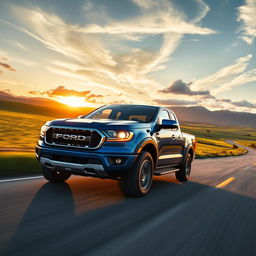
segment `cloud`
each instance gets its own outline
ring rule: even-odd
[[[29,94],[36,95],[46,95],[51,98],[62,97],[81,97],[85,98],[86,101],[91,101],[96,99],[97,98],[101,98],[104,96],[102,95],[92,94],[90,90],[84,91],[79,91],[71,89],[68,89],[63,86],[61,86],[57,87],[57,88],[45,91],[30,91]]]
[[[207,28],[203,28],[191,23],[186,22],[179,17],[174,9],[169,9],[170,3],[167,4],[167,1],[156,1],[157,9],[155,9],[154,15],[150,14],[137,18],[131,21],[121,22],[113,22],[112,24],[104,26],[100,26],[95,24],[79,29],[82,32],[93,34],[100,34],[121,35],[130,39],[137,40],[141,37],[136,36],[137,34],[141,35],[154,34],[175,33],[180,34],[197,34],[204,35],[216,33],[214,30]],[[160,5],[164,6],[165,4],[169,10],[169,12],[158,11]],[[145,10],[149,11],[150,7]]]
[[[198,80],[194,81],[191,87],[198,90],[203,89],[210,89],[214,87],[219,86],[224,83],[225,83],[239,74],[243,72],[244,72],[247,67],[252,56],[251,54],[242,57],[235,60],[234,64],[229,65],[222,68],[216,72],[208,76]]]
[[[233,105],[241,107],[252,108],[256,108],[256,104],[254,103],[252,103],[246,100],[241,100],[243,101],[233,102],[232,103]]]
[[[0,62],[0,66],[4,68],[10,70],[8,71],[12,71],[15,72],[16,70],[10,65],[6,63],[2,62]]]
[[[82,97],[86,97],[89,93],[90,95],[90,91],[79,91],[67,89],[63,86],[60,86],[54,89],[50,90],[49,90],[45,92],[49,97],[58,96],[71,96]]]
[[[107,88],[118,93],[123,93],[123,99],[128,98],[132,100],[143,102],[150,102],[161,86],[150,74],[151,73],[165,68],[165,64],[178,46],[184,34],[191,34],[206,35],[216,33],[212,29],[201,27],[198,23],[207,13],[209,9],[207,5],[201,1],[196,1],[200,7],[198,16],[190,20],[170,2],[166,0],[153,1],[137,0],[132,1],[137,5],[139,14],[123,20],[114,20],[110,17],[106,18],[107,14],[104,14],[104,23],[94,23],[82,25],[70,24],[55,14],[49,14],[40,9],[32,9],[14,6],[15,15],[20,18],[21,25],[15,27],[39,41],[51,50],[60,53],[64,58],[47,67],[50,71],[64,75],[74,77],[85,82],[85,85],[89,85],[95,88]],[[159,48],[153,51],[144,47],[145,44],[140,44],[141,48],[133,47],[127,47],[124,41],[128,41],[135,40],[141,42],[146,41],[149,36],[154,36],[159,34]],[[84,8],[85,16],[90,13],[93,8],[93,1]],[[95,17],[96,20],[102,17]]]
[[[10,44],[13,46],[25,51],[29,51],[29,49],[21,43],[16,41],[10,41]]]
[[[140,15],[132,18],[132,19],[113,21],[108,24],[103,26],[96,24],[92,24],[78,28],[78,31],[86,33],[95,34],[100,34],[121,35],[130,39],[138,40],[142,37],[148,34],[148,35],[172,33],[179,34],[199,34],[203,35],[216,33],[216,31],[208,28],[204,28],[196,25],[196,23],[203,19],[209,10],[209,8],[204,2],[200,0],[196,1],[200,7],[200,14],[191,21],[187,21],[185,16],[183,12],[178,11],[177,7],[173,5],[170,1],[164,0],[153,1],[151,0],[131,0],[139,7]],[[90,3],[90,11],[92,8],[92,3]]]
[[[251,44],[252,44],[256,36],[256,1],[254,0],[245,0],[245,4],[239,7],[238,8],[238,16],[237,20],[241,22],[242,22],[241,31],[241,35],[242,33],[241,39],[245,41],[246,43]]]
[[[237,76],[226,83],[223,84],[219,87],[213,90],[212,92],[215,94],[225,91],[227,91],[235,87],[248,83],[255,82],[256,80],[256,69],[252,69]]]
[[[15,58],[17,59],[13,59],[12,61],[19,64],[27,66],[33,66],[37,65],[37,63],[33,61],[22,59]]]
[[[4,51],[1,51],[0,49],[0,56],[4,56],[2,57],[0,57],[0,61],[4,61],[4,64],[7,60],[13,62],[11,63],[15,63],[28,66],[36,65],[36,63],[30,60],[23,59],[25,58],[23,57],[19,58],[16,54],[14,57],[14,55],[8,52]],[[14,68],[13,69],[12,67],[13,71],[15,71]]]
[[[157,103],[156,104],[168,106],[179,106],[183,105],[181,106],[193,105],[197,105],[197,101],[193,101],[178,99],[157,99],[153,101]]]
[[[219,102],[231,103],[233,102],[229,99],[218,99]]]
[[[9,59],[5,57],[0,57],[0,60],[5,61]],[[1,52],[0,52],[1,55],[3,53]],[[6,54],[5,52],[4,54]]]
[[[88,99],[97,98],[102,98],[103,96],[104,95],[95,94],[91,94],[87,96]]]
[[[200,103],[202,104],[200,105],[205,105],[214,107],[216,109],[231,109],[235,111],[241,111],[241,109],[245,109],[246,111],[251,110],[251,112],[255,113],[256,112],[251,109],[256,109],[256,104],[246,100],[237,101],[233,101],[230,99],[225,98],[225,99],[222,98],[220,99],[213,97],[215,99],[211,102],[212,101],[206,101],[202,100]]]
[[[175,81],[169,86],[169,87],[162,90],[159,90],[159,92],[164,93],[169,93],[185,95],[208,95],[210,94],[209,91],[192,91],[190,88],[190,86],[192,83],[193,82],[185,83],[180,79]]]

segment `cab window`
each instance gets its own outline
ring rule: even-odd
[[[109,109],[105,109],[103,110],[96,113],[98,114],[95,114],[95,118],[100,119],[108,119],[111,113],[111,110]]]
[[[170,117],[168,111],[164,110],[162,111],[161,112],[158,119],[159,124],[161,124],[163,119],[170,119]]]
[[[170,120],[172,120],[176,121],[175,115],[173,113],[169,113],[170,117]]]

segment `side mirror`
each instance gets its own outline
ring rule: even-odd
[[[84,117],[84,115],[80,115],[76,118],[80,119]]]
[[[164,119],[163,119],[161,124],[159,124],[159,127],[162,129],[178,129],[179,127],[178,123],[174,120]]]

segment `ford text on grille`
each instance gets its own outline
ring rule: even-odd
[[[53,136],[53,138],[59,139],[57,138],[63,138],[65,140],[71,140],[84,141],[88,141],[90,140],[90,136],[76,135],[62,134],[58,133],[54,133]]]

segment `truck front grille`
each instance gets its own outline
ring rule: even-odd
[[[54,146],[73,147],[80,148],[95,149],[100,147],[104,140],[104,136],[100,131],[93,129],[76,128],[62,127],[50,127],[47,131],[46,133],[45,140],[46,143]]]

